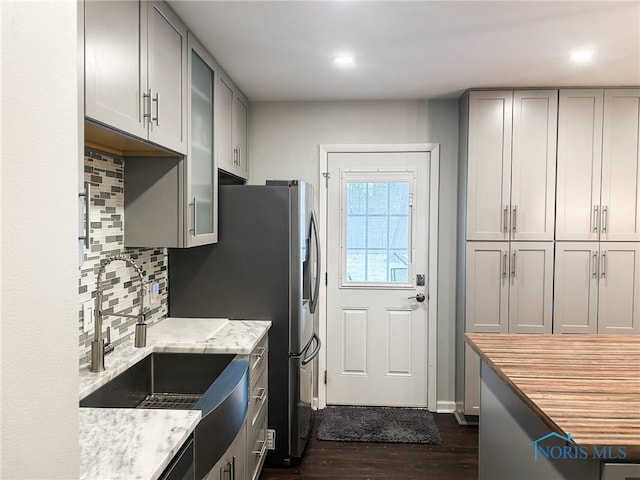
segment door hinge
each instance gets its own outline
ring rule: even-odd
[[[325,286],[328,286],[328,272],[325,272]]]
[[[324,373],[324,383],[326,386],[327,382],[327,370],[325,370]]]
[[[322,172],[322,175],[325,179],[325,187],[328,188],[328,182],[330,178],[331,175],[330,172]]]

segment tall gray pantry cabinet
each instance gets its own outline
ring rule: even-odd
[[[479,415],[479,359],[463,342],[464,332],[508,333],[550,333],[552,286],[555,165],[556,159],[557,90],[506,90],[502,91],[470,91],[461,100],[461,163],[459,217],[461,235],[458,247],[458,361],[459,369],[456,387],[457,410],[464,415]]]
[[[640,333],[640,170],[638,146],[640,135],[640,89],[470,90],[461,98],[456,337],[456,413],[461,422],[480,413],[478,357],[464,344],[464,333]]]

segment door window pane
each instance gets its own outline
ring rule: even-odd
[[[345,263],[346,283],[408,283],[409,257],[411,228],[410,221],[410,181],[347,181],[346,186],[346,236]]]

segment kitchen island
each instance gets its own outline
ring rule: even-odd
[[[169,410],[92,408],[80,407],[80,479],[98,479],[102,480],[120,478],[147,480],[157,479],[196,427],[201,417],[201,410]],[[230,321],[222,319],[186,319],[168,318],[148,328],[147,347],[135,348],[132,341],[116,347],[115,351],[105,358],[105,371],[96,373],[90,372],[87,365],[80,369],[80,399],[84,398],[150,354],[159,352],[168,353],[230,354],[249,355],[267,334],[271,321]]]
[[[640,398],[640,337],[623,335],[545,335],[467,334],[467,342],[481,357],[481,406],[479,444],[479,476],[480,480],[517,479],[571,479],[640,478]]]

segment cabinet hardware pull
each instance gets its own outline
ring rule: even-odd
[[[598,252],[596,251],[594,251],[592,255],[592,276],[593,278],[597,278],[597,265],[598,263],[597,258]]]
[[[516,274],[516,252],[515,250],[512,254],[512,255],[511,276],[515,278]]]
[[[144,93],[143,96],[143,124],[145,120],[145,119],[149,119],[150,122],[151,120],[151,90],[149,90],[148,93]]]
[[[508,230],[508,206],[506,206],[504,207],[503,216],[503,232],[506,234]]]
[[[258,440],[257,442],[261,444],[262,444],[262,446],[260,450],[253,450],[252,453],[259,456],[260,457],[262,457],[266,451],[267,447],[267,443],[266,440]]]
[[[193,212],[191,228],[189,229],[192,233],[193,236],[196,236],[196,222],[197,214],[196,216],[197,201],[196,197],[193,197],[193,201],[188,206],[192,206],[192,210]]]
[[[514,234],[517,230],[517,205],[513,207],[512,216],[512,231]]]
[[[83,240],[85,249],[89,249],[91,244],[90,229],[90,208],[91,188],[91,184],[88,182],[84,182],[84,191],[78,194],[79,197],[84,198],[84,206],[85,212],[84,217],[84,221],[85,235],[77,237],[79,240]]]
[[[258,353],[252,353],[252,355],[258,357],[258,359],[262,358],[262,357],[266,350],[266,347],[258,347],[257,346],[256,351],[259,350],[261,351]]]
[[[156,126],[159,126],[159,94],[157,91],[151,102],[155,102],[156,106],[156,113],[155,117],[152,117],[151,120],[156,122]]]
[[[231,471],[232,473],[231,480],[235,480],[235,476],[236,470],[235,465],[236,457],[235,455],[232,457],[231,468],[232,466]]]
[[[604,205],[602,208],[601,230],[601,233],[607,233],[608,213],[608,206]]]
[[[606,265],[607,261],[606,259],[607,251],[605,251],[602,253],[601,262],[602,260],[601,270],[601,274],[602,278],[606,278]]]
[[[598,232],[598,226],[599,214],[598,216],[599,206],[594,204],[593,209],[593,232],[596,233]]]
[[[506,278],[507,274],[507,252],[503,252],[502,267],[502,274],[503,278]]]
[[[266,388],[262,387],[260,389],[259,387],[260,393],[261,394],[252,396],[252,398],[258,400],[259,402],[263,402],[266,396]]]

